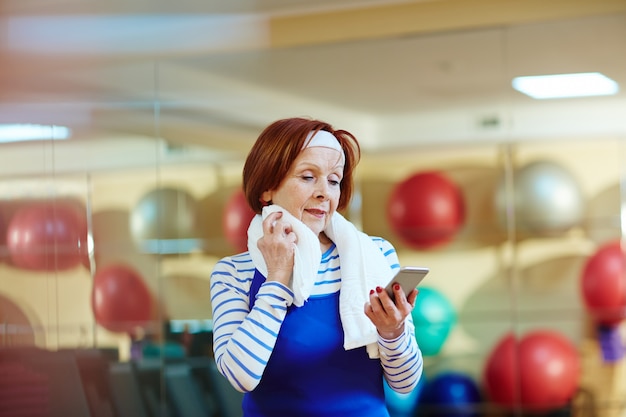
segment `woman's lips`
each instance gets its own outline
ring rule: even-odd
[[[323,218],[326,214],[326,212],[322,210],[316,209],[307,209],[306,212],[318,218]]]

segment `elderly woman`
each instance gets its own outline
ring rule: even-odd
[[[214,329],[214,353],[218,369],[237,390],[245,393],[243,403],[244,416],[273,416],[374,417],[389,416],[384,399],[384,380],[397,392],[409,392],[417,385],[422,372],[422,356],[415,338],[411,314],[417,295],[417,289],[407,294],[396,284],[391,298],[383,288],[400,267],[395,248],[385,239],[364,235],[337,211],[347,207],[354,190],[354,171],[360,157],[358,140],[346,130],[337,130],[323,121],[300,118],[277,120],[262,132],[251,149],[243,168],[243,187],[248,203],[257,214],[248,228],[248,252],[224,258],[216,264],[211,276],[211,295]]]

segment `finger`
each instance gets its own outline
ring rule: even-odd
[[[297,234],[296,236],[294,229],[293,231],[293,226],[289,223],[285,223],[285,226],[284,231],[286,235],[292,239],[294,243],[297,242]]]
[[[275,226],[278,220],[282,217],[283,213],[281,212],[273,212],[275,213],[270,213],[262,223],[263,229],[264,234],[268,234],[273,233],[274,229]]]
[[[375,292],[370,295],[370,302],[365,303],[364,310],[367,317],[371,320],[373,324],[377,327],[386,321],[386,317],[385,313]]]
[[[394,283],[392,287],[392,288],[394,295],[394,300],[398,300],[402,301],[406,300],[407,297],[402,288],[400,284],[396,283]]]
[[[369,303],[367,303],[366,307],[368,307],[371,312],[375,314],[376,312],[381,310],[380,301],[376,292],[376,290],[372,289],[369,294]]]
[[[287,240],[292,243],[295,244],[297,244],[297,235],[294,233],[296,232],[290,231],[286,236]]]
[[[372,309],[374,313],[382,319],[385,320],[388,318],[390,311],[393,315],[395,307],[392,299],[382,287],[376,287],[375,290],[370,291],[370,302],[372,305]]]
[[[410,314],[413,308],[413,304],[411,304],[407,298],[402,298],[400,301],[395,304],[396,311],[400,317],[405,317]]]
[[[384,311],[389,314],[389,313],[394,314],[396,307],[393,298],[389,296],[389,295],[382,287],[377,287],[376,290],[378,300]],[[397,297],[397,293],[395,296]]]
[[[292,225],[288,222],[282,220],[278,220],[275,225],[275,229],[278,228],[278,229],[283,236],[287,236],[291,233],[293,233],[293,229]]]
[[[419,290],[418,289],[414,289],[414,290],[410,292],[407,298],[408,303],[411,305],[411,309],[413,309],[416,303],[416,299],[419,292]]]

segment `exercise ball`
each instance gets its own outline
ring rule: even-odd
[[[442,173],[431,171],[416,173],[396,185],[391,192],[387,205],[387,218],[392,229],[402,240],[407,245],[417,249],[431,249],[449,243],[455,236],[465,221],[465,204],[463,195],[459,187]]]
[[[415,335],[423,356],[432,356],[439,353],[456,321],[456,314],[454,308],[450,302],[441,292],[429,287],[421,286],[414,307],[411,313],[415,327]]]
[[[521,407],[534,412],[544,412],[565,406],[573,397],[578,387],[580,375],[580,360],[575,346],[565,337],[555,331],[543,330],[535,330],[527,334],[518,341],[513,334],[507,334],[497,343],[488,356],[483,375],[486,393],[493,402],[509,408]]]
[[[88,250],[87,245],[87,223],[85,213],[77,203],[66,201],[43,201],[23,205],[16,210],[8,225],[7,232],[7,244],[12,264],[17,267],[32,270],[43,271],[66,270],[81,264]]]
[[[9,258],[9,254],[7,246],[7,223],[5,219],[1,210],[0,211],[0,262],[7,261]]]
[[[234,247],[236,251],[242,252],[247,251],[247,243],[248,239],[247,232],[249,226],[255,214],[248,204],[244,192],[239,189],[232,193],[225,205],[223,213],[223,219],[222,226],[224,234],[228,242]]]
[[[413,417],[420,398],[423,392],[423,389],[426,384],[426,379],[423,373],[415,388],[411,391],[407,393],[401,393],[394,390],[390,387],[385,378],[383,378],[383,382],[386,405],[391,417]]]
[[[455,371],[447,371],[439,374],[432,378],[426,385],[420,398],[418,407],[420,416],[475,417],[479,416],[479,406],[482,400],[480,390],[474,379],[463,373]]]
[[[616,325],[623,320],[626,307],[626,275],[625,254],[621,247],[620,241],[613,241],[604,244],[588,259],[584,266],[581,278],[581,290],[583,301],[587,310],[597,324],[612,326]]]
[[[139,246],[150,252],[152,247],[146,243],[156,240],[170,240],[191,239],[198,236],[196,205],[194,197],[184,190],[171,187],[154,189],[143,195],[133,209],[130,215],[130,222],[131,236]]]
[[[134,334],[138,328],[144,328],[149,325],[152,317],[153,302],[151,293],[140,274],[133,268],[124,264],[112,264],[96,271],[94,279],[91,297],[92,310],[96,321],[99,325],[112,332]]]
[[[505,230],[508,225],[508,218],[512,210],[514,211],[515,225],[521,232],[530,234],[551,235],[562,233],[579,224],[582,220],[585,209],[584,199],[581,188],[571,173],[561,165],[550,161],[541,160],[529,163],[515,170],[513,177],[512,190],[507,190],[507,184],[504,177],[498,182],[495,194],[495,204],[500,226]]]

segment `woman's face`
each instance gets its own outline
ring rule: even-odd
[[[344,159],[341,153],[337,150],[325,147],[307,147],[301,152],[292,165],[290,170],[277,189],[264,192],[262,196],[264,201],[270,201],[286,209],[290,214],[299,219],[318,235],[324,230],[337,208],[340,196],[340,183],[343,177]]]

